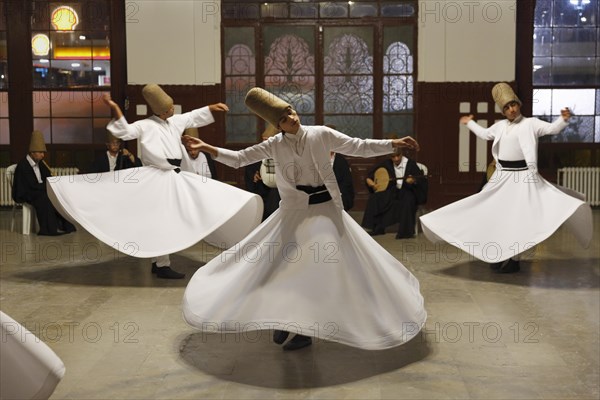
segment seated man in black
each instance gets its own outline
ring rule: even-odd
[[[125,169],[142,166],[141,160],[136,157],[125,148],[123,146],[123,141],[120,139],[107,132],[107,140],[106,145],[107,151],[100,156],[95,158],[90,169],[90,173],[99,173]]]
[[[76,231],[75,227],[58,213],[47,196],[46,185],[46,179],[51,175],[51,171],[47,165],[43,160],[47,151],[42,133],[38,131],[33,131],[28,155],[17,164],[14,175],[12,191],[12,197],[15,202],[20,203],[27,203],[33,206],[36,211],[36,215],[40,228],[38,235],[44,235],[53,236]]]
[[[332,152],[331,154],[333,169],[342,198],[343,206],[345,211],[349,211],[354,205],[354,188],[350,166],[345,158],[342,154],[337,154]]]
[[[384,234],[387,226],[398,224],[398,231],[395,239],[410,238],[415,235],[415,226],[417,205],[426,203],[427,198],[428,182],[414,160],[408,159],[400,149],[392,154],[391,158],[378,165],[369,172],[366,183],[371,194],[368,200],[361,226],[371,230],[372,236]],[[375,181],[375,175],[384,175],[387,182]],[[384,169],[386,173],[381,170],[375,174],[380,167]]]

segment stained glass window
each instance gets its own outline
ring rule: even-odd
[[[414,33],[418,6],[415,1],[375,1],[353,2],[340,1],[318,2],[260,2],[223,0],[224,49],[223,56],[227,102],[232,109],[227,118],[227,142],[255,142],[265,123],[254,117],[243,105],[244,91],[254,85],[266,88],[291,104],[296,108],[304,125],[319,124],[333,124],[339,130],[351,136],[365,138],[384,137],[386,132],[395,131],[398,136],[413,134],[415,75],[414,57],[416,46]],[[244,68],[242,73],[233,69],[234,52]],[[357,18],[363,18],[359,24]]]

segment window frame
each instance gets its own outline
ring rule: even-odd
[[[225,99],[227,92],[226,84],[225,59],[227,55],[225,45],[225,29],[232,27],[253,27],[254,31],[255,55],[255,81],[257,86],[264,87],[264,53],[262,33],[262,27],[270,25],[304,26],[311,25],[315,27],[315,109],[314,118],[316,124],[324,124],[323,95],[323,61],[324,57],[323,50],[324,28],[331,27],[366,26],[373,27],[374,36],[373,49],[373,69],[374,103],[372,115],[373,119],[373,138],[380,139],[388,132],[383,132],[383,80],[385,75],[383,71],[383,35],[386,27],[402,25],[412,28],[412,42],[410,46],[413,50],[412,54],[413,60],[413,90],[412,94],[413,102],[413,109],[405,114],[412,114],[412,132],[403,132],[399,134],[413,134],[417,123],[418,85],[418,2],[412,2],[415,12],[411,17],[371,17],[357,18],[353,17],[335,18],[275,18],[239,19],[228,19],[223,16],[221,20],[221,52],[222,94]],[[258,142],[265,127],[264,121],[257,117],[256,136],[254,142],[243,142],[231,141],[226,134],[225,144],[229,147],[239,148]],[[390,2],[377,1],[368,3],[384,5]],[[284,3],[282,2],[267,2],[271,3]]]

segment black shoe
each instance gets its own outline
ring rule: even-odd
[[[372,236],[384,235],[385,233],[385,232],[384,228],[381,228],[377,227],[373,229],[369,234]]]
[[[394,237],[397,239],[409,239],[414,238],[415,235],[402,235],[398,234]]]
[[[491,263],[489,265],[491,270],[495,271],[499,270],[506,261],[501,261],[503,262]]]
[[[511,258],[512,259],[509,259],[507,263],[500,267],[497,271],[499,273],[515,273],[520,271],[520,262]]]
[[[157,270],[156,274],[158,278],[167,279],[183,279],[185,276],[185,274],[179,273],[171,269],[171,268],[167,266],[165,267],[161,267],[157,268]]]
[[[307,336],[297,334],[287,343],[283,346],[283,350],[287,351],[291,351],[300,349],[311,345],[312,343],[312,338]]]
[[[151,273],[156,274],[158,271],[158,267],[156,262],[153,262],[152,265],[151,269]]]
[[[289,331],[275,330],[273,332],[273,341],[277,344],[281,344],[285,342],[289,335]]]

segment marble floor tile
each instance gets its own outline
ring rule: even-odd
[[[150,260],[132,258],[109,248],[84,231],[60,237],[25,236],[10,231],[10,210],[0,209],[0,309],[42,338],[66,364],[66,374],[51,399],[529,399],[599,399],[600,391],[600,210],[594,210],[595,236],[590,249],[582,249],[564,228],[524,256],[520,274],[497,275],[486,265],[446,245],[433,245],[421,234],[412,239],[395,240],[393,233],[375,237],[377,241],[418,277],[429,317],[420,334],[405,345],[383,351],[366,351],[323,340],[297,352],[285,352],[273,342],[269,330],[239,334],[207,334],[189,327],[182,318],[181,301],[186,284],[197,269],[219,254],[219,250],[202,242],[171,257],[174,269],[186,273],[186,279],[178,281],[159,280],[150,273]],[[360,221],[360,212],[351,215]]]

